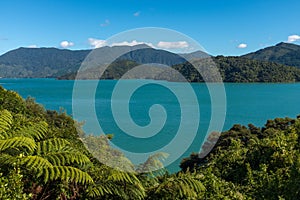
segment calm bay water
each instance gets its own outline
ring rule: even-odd
[[[107,81],[100,81],[95,96],[95,104],[97,119],[102,128],[105,133],[113,133],[115,136],[112,142],[117,146],[128,151],[132,151],[140,153],[152,151],[161,148],[171,142],[179,126],[181,118],[181,114],[180,105],[174,94],[154,81],[150,84],[145,85],[137,90],[131,97],[129,101],[130,114],[132,119],[137,125],[145,126],[152,122],[148,112],[152,104],[158,104],[164,107],[167,115],[168,116],[164,127],[154,136],[147,139],[133,137],[124,133],[124,131],[118,127],[111,112],[111,99],[112,91],[117,81],[105,80]],[[300,112],[300,83],[282,84],[273,84],[249,83],[245,84],[235,83],[226,83],[225,85],[227,100],[227,109],[225,122],[223,130],[227,130],[234,124],[241,124],[246,125],[251,123],[257,126],[263,126],[267,119],[271,119],[277,117],[296,117]],[[37,102],[43,104],[47,109],[56,110],[63,108],[72,116],[72,92],[74,81],[64,80],[59,81],[52,79],[0,79],[0,85],[7,89],[16,91],[24,97],[30,96],[35,98]],[[167,168],[171,171],[176,171],[182,158],[187,156],[192,152],[198,152],[209,125],[211,114],[211,100],[206,85],[202,83],[193,83],[192,86],[198,98],[200,113],[200,120],[198,132],[191,145],[181,157]],[[88,113],[83,113],[80,115],[75,115],[76,119],[80,121],[86,121],[84,129],[87,133],[100,134],[94,131],[97,130],[91,121],[94,121]],[[186,104],[185,109],[190,109],[191,120],[195,118],[192,105]],[[75,102],[83,105],[91,103],[83,97]],[[180,89],[184,83],[171,83]],[[128,80],[128,85],[137,81],[143,82],[142,80]],[[82,81],[86,84],[91,84],[96,81]],[[113,99],[117,103],[123,99]],[[188,130],[185,136],[189,137]]]

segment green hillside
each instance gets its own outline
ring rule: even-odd
[[[295,82],[300,81],[300,69],[295,67],[291,67],[280,64],[269,62],[253,60],[245,58],[237,57],[230,57],[219,56],[212,58],[213,64],[218,68],[224,82]],[[203,78],[190,63],[186,63],[173,66],[173,67],[184,75],[188,81],[193,82],[202,82],[205,80]],[[193,65],[197,67],[199,65],[202,70],[204,75],[209,78],[213,72],[213,70],[211,73],[209,69],[212,64],[211,60],[202,60],[194,61]]]
[[[283,42],[273,46],[269,47],[259,50],[255,52],[244,55],[243,57],[251,59],[259,60],[264,61],[274,62],[286,65],[293,66],[300,68],[300,46],[295,44],[287,43],[283,43]]]
[[[91,50],[82,50],[78,51],[64,50],[53,48],[21,48],[8,52],[0,57],[0,77],[9,78],[35,78],[52,77],[60,79],[74,79],[79,68],[85,59],[96,61],[90,62],[87,68],[81,69],[81,79],[99,79],[101,72],[98,67],[107,67],[107,63],[111,63],[106,70],[102,74],[101,79],[118,79],[124,75],[127,71],[138,65],[150,63],[158,63],[164,65],[171,66],[178,71],[183,74],[186,79],[191,82],[202,82],[203,78],[186,62],[186,59],[191,60],[195,65],[200,65],[202,70],[206,71],[206,77],[210,73],[216,72],[209,72],[211,63],[208,55],[200,51],[187,54],[178,55],[170,52],[151,48],[145,45],[138,45],[132,47],[126,46],[104,47],[96,49],[91,53]],[[300,67],[300,46],[292,44],[281,43],[273,47],[269,47],[247,55],[239,57],[228,56],[228,57],[221,56],[211,57],[220,71],[222,78],[224,82],[298,82],[300,77],[299,69],[290,66],[296,66]],[[171,74],[165,74],[164,69],[160,67],[154,68],[149,65],[148,70],[140,72],[126,78],[142,78],[163,79],[171,81],[178,81],[178,76]],[[153,76],[154,72],[159,75]],[[116,57],[117,59],[112,62]]]

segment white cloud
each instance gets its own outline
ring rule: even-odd
[[[298,40],[300,40],[300,35],[292,35],[288,36],[288,41],[286,41],[291,43],[294,42]]]
[[[138,17],[141,13],[142,12],[138,11],[134,13],[133,16]]]
[[[161,41],[156,45],[160,48],[171,49],[185,48],[189,47],[189,45],[186,41],[182,41],[170,42]]]
[[[109,46],[133,46],[143,44],[145,44],[149,46],[154,48],[154,45],[151,43],[143,42],[139,42],[135,40],[133,40],[130,42],[126,41],[114,43],[113,43]]]
[[[240,44],[236,47],[242,49],[244,48],[247,48],[247,44],[243,43]]]
[[[34,45],[29,45],[28,48],[38,48],[38,46],[33,44]]]
[[[62,41],[60,44],[61,47],[63,48],[67,48],[75,45],[73,44],[75,43],[68,41]]]
[[[95,48],[99,48],[102,47],[107,46],[106,41],[107,40],[102,40],[93,38],[89,38],[88,41],[91,47]]]
[[[100,26],[104,27],[110,25],[110,22],[107,18],[104,23],[100,24]]]

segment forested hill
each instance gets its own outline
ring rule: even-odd
[[[78,69],[85,57],[89,54],[90,50],[78,50],[80,51],[65,50],[54,48],[18,48],[0,56],[0,77],[11,77],[15,78],[24,77],[54,77],[68,73],[74,72]]]
[[[298,68],[284,65],[273,62],[260,61],[239,57],[225,57],[221,56],[214,59],[218,66],[221,74],[225,82],[296,82],[300,81],[300,69]]]
[[[266,48],[240,57],[235,57],[231,56],[227,57],[222,56],[212,57],[219,68],[224,82],[294,82],[299,81],[300,71],[296,67],[300,68],[300,46],[286,43],[280,43],[275,46]],[[6,53],[0,56],[0,77],[9,78],[38,78],[51,77],[61,79],[74,79],[77,71],[86,57],[91,53],[91,50],[65,50],[53,48],[20,48]],[[194,70],[190,69],[184,58],[195,60],[195,57],[201,61],[205,60],[209,55],[202,52],[194,52],[187,54],[178,55],[164,50],[154,49],[144,45],[131,46],[102,47],[94,50],[93,53],[104,56],[99,56],[100,63],[104,64],[109,62],[118,55],[122,55],[112,66],[109,70],[107,70],[101,78],[106,79],[119,79],[125,72],[139,64],[152,63],[158,63],[170,66],[178,70],[190,81],[195,82],[199,82],[203,81],[199,75],[195,75]],[[94,67],[87,72],[93,75],[87,77],[95,78],[99,77],[97,74],[97,69]],[[153,77],[159,79],[165,76]],[[171,76],[166,79],[175,79]]]
[[[274,62],[286,65],[293,66],[300,68],[300,46],[298,45],[293,44],[289,43],[283,43],[283,42],[274,46],[268,47],[252,53],[244,55],[243,57],[257,60]]]
[[[211,59],[201,59],[192,62],[193,64],[187,62],[171,66],[183,75],[187,81],[192,82],[217,81],[218,76],[213,75],[214,71],[210,69],[209,65],[213,65],[217,67],[224,82],[296,82],[300,81],[300,69],[272,62],[259,61],[238,57],[230,57],[218,56]],[[98,79],[99,76],[102,79],[120,79],[125,73],[140,64],[136,62],[128,60],[120,60],[122,61],[115,62],[110,65],[102,75],[99,74],[100,69],[94,68],[90,69],[81,74],[81,79]],[[176,81],[180,81],[176,74],[173,74],[169,71],[165,71],[161,68],[149,67],[148,73],[159,74],[154,76],[150,76],[147,73],[141,72],[135,74],[136,77],[124,77],[127,78],[139,78],[148,79],[146,78],[161,80]],[[77,73],[71,73],[57,78],[61,79],[75,79]],[[201,74],[194,68],[199,66],[202,69]],[[206,80],[202,77],[206,75]]]
[[[77,71],[86,57],[91,53],[91,50],[65,50],[53,48],[20,48],[6,53],[0,56],[0,77],[15,78],[31,78],[56,77],[77,72]],[[134,46],[124,46],[104,47],[93,50],[92,56],[97,55],[97,64],[109,63],[120,55],[123,55],[118,59],[127,60],[131,60],[141,64],[146,63],[159,63],[167,65],[172,65],[185,62],[184,58],[176,54],[167,51],[150,48],[148,45],[138,45]],[[198,56],[200,52],[196,52]],[[195,56],[194,54],[190,56]]]
[[[219,70],[220,73],[224,82],[296,82],[300,81],[300,69],[272,62],[258,61],[240,57],[231,57],[217,56],[212,59]],[[204,82],[203,78],[190,63],[186,63],[173,66],[173,67],[184,75],[188,81],[193,82]],[[201,60],[194,62],[194,66],[200,66],[207,61]],[[204,68],[202,74],[206,73]]]

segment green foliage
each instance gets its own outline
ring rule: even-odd
[[[300,70],[295,67],[291,67],[280,64],[270,62],[253,60],[245,58],[237,57],[230,57],[218,56],[211,59],[203,59],[192,62],[193,66],[189,63],[186,63],[173,66],[176,70],[180,72],[188,81],[193,82],[204,82],[205,79],[207,83],[208,82],[215,82],[221,80],[215,80],[212,75],[214,72],[212,66],[218,68],[224,82],[293,82],[300,81]],[[201,73],[201,74],[193,67],[196,66]],[[210,62],[214,60],[214,63]],[[172,80],[172,77],[169,78]]]
[[[233,126],[229,131],[222,133],[219,141],[209,155],[203,158],[193,156],[182,161],[187,165],[196,166],[198,174],[202,174],[205,178],[202,181],[207,190],[205,199],[221,199],[225,198],[232,199],[299,199],[300,155],[299,137],[300,131],[300,119],[280,118],[273,120],[269,120],[263,128],[257,128],[250,124],[248,127],[237,125]],[[218,183],[214,187],[211,186],[211,182]]]
[[[76,71],[80,67],[81,63],[90,52],[90,50],[73,51],[69,50],[64,50],[53,48],[21,48],[8,52],[0,57],[0,73],[2,77],[27,77],[53,77]]]
[[[89,172],[94,178],[94,183],[89,186],[87,190],[87,196],[90,198],[97,199],[97,197],[100,199],[143,199],[145,196],[145,190],[140,180],[137,178],[136,173],[132,172],[125,172],[109,167],[105,165],[101,165],[100,167],[95,167],[91,168]]]
[[[239,57],[228,56],[230,57],[219,56],[210,58],[203,52],[197,52],[181,55],[190,60],[201,71],[201,75],[197,72],[195,68],[179,55],[167,51],[154,49],[147,47],[143,49],[133,49],[129,47],[105,47],[94,50],[92,54],[108,55],[100,59],[99,63],[82,70],[79,79],[119,79],[128,71],[140,64],[157,63],[167,65],[177,70],[190,82],[203,82],[206,78],[210,81],[220,81],[215,79],[216,72],[210,67],[213,65],[219,69],[224,82],[293,82],[300,81],[300,70],[295,67],[300,67],[299,46],[293,44],[281,43],[273,47],[269,47],[265,49]],[[38,48],[34,49],[28,48],[19,48],[0,56],[0,72],[3,77],[54,77],[60,79],[75,79],[79,68],[81,64],[91,51],[89,50],[76,51],[55,49],[56,48]],[[153,67],[149,66],[146,74],[143,70],[125,78],[139,78],[162,79],[172,81],[180,81],[176,74],[165,73],[162,67]],[[106,66],[110,59],[117,55],[122,55],[109,65],[110,66]],[[101,71],[98,66],[107,68],[100,77]],[[129,52],[123,55],[122,53]],[[215,76],[212,80],[212,76]]]
[[[203,197],[204,191],[205,191],[205,187],[203,185],[200,181],[200,176],[202,175],[197,174],[183,173],[179,173],[173,175],[160,178],[159,177],[159,182],[153,186],[149,188],[148,195],[148,199],[194,199],[198,198]]]
[[[287,43],[282,43],[284,42],[280,43],[275,46],[268,47],[264,49],[262,49],[256,52],[244,55],[243,57],[245,57],[251,59],[259,60],[264,61],[274,62],[286,65],[293,66],[300,68],[300,53],[299,55],[300,50],[300,46],[295,44]]]
[[[76,165],[80,165],[82,166],[87,165],[90,161],[88,157],[80,152],[74,149],[67,140],[60,138],[52,138],[48,139],[45,137],[48,130],[46,122],[41,122],[30,126],[20,127],[12,129],[14,122],[12,114],[6,110],[0,111],[0,128],[1,132],[0,147],[0,156],[1,160],[0,167],[4,172],[16,164],[25,174],[29,174],[34,176],[36,180],[46,183],[57,180],[68,182],[81,183],[83,184],[88,183],[92,183],[93,181],[89,174],[79,169]]]
[[[4,174],[0,174],[0,195],[1,199],[5,199],[22,200],[26,200],[31,198],[32,196],[31,194],[27,194],[23,191],[24,187],[23,179],[22,181],[23,176],[20,171],[20,169],[15,167],[13,170],[11,170],[9,174],[5,176],[2,175]]]

